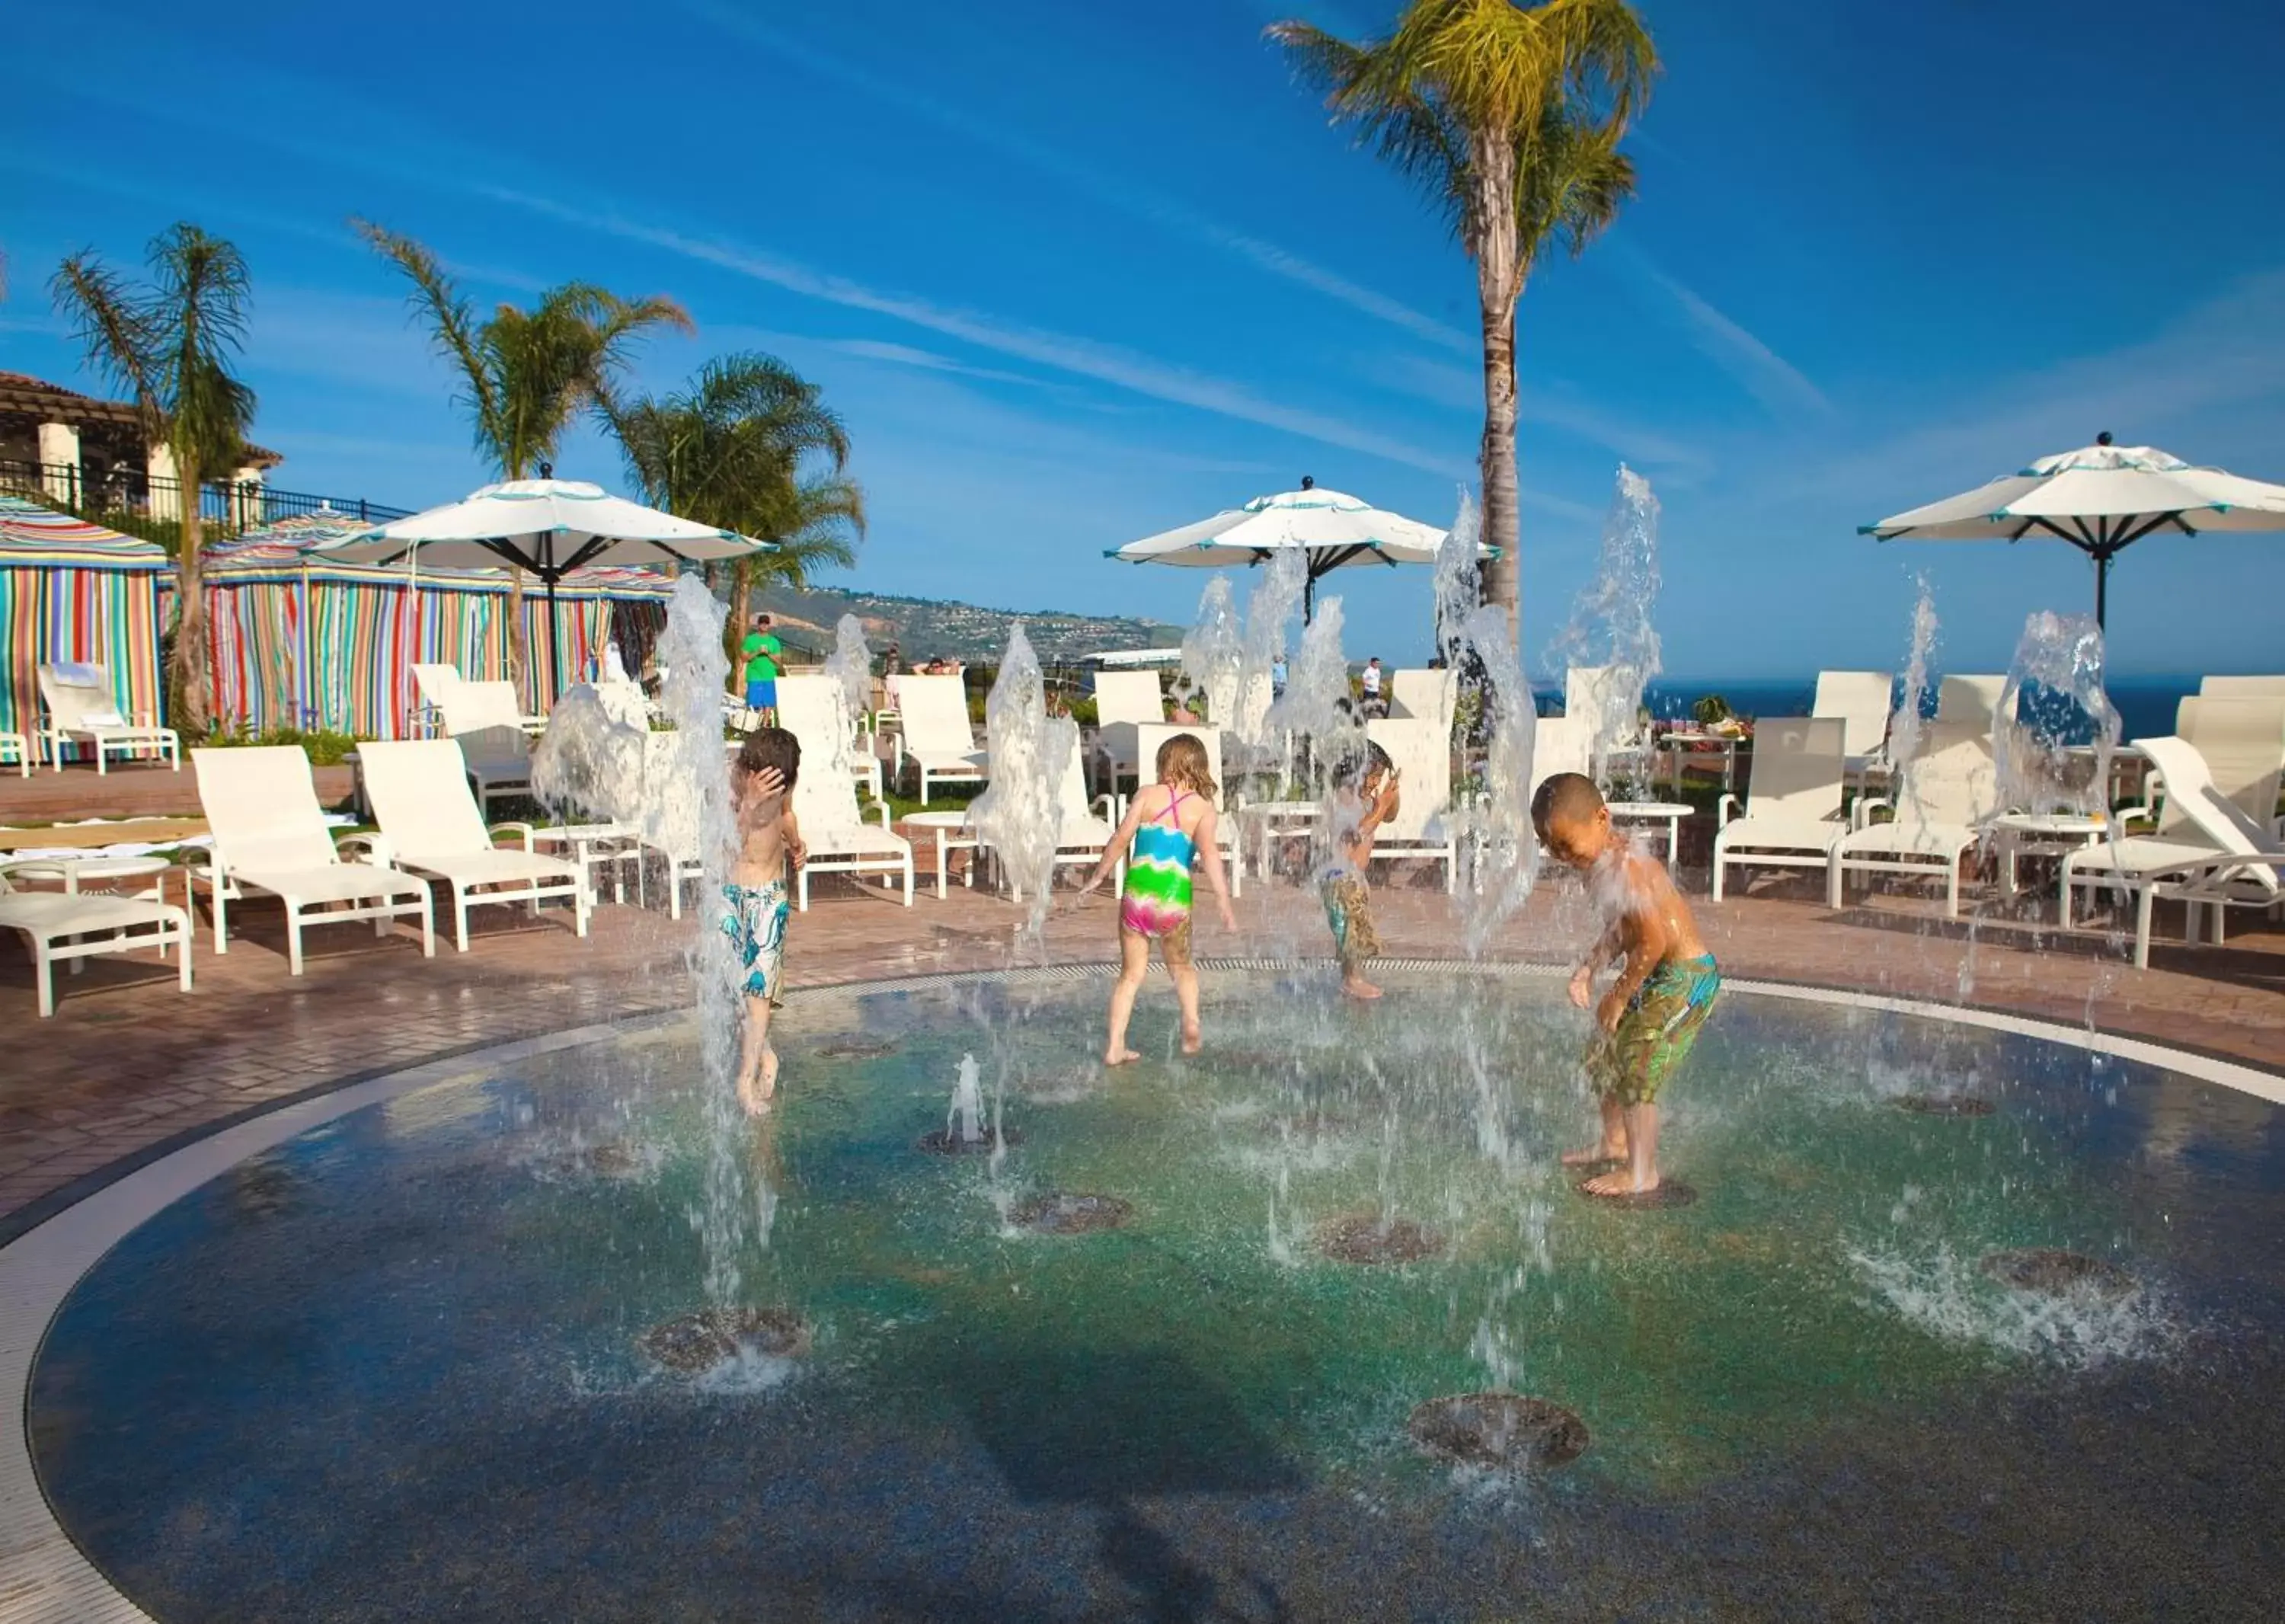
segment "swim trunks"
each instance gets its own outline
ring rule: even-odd
[[[790,907],[789,888],[781,879],[752,888],[726,883],[723,889],[726,907],[720,928],[730,939],[737,958],[741,993],[749,998],[767,997],[774,1003],[782,1003],[782,961]]]
[[[1366,961],[1380,956],[1382,949],[1371,914],[1370,889],[1362,879],[1349,874],[1328,874],[1320,879],[1320,896],[1334,940],[1336,956],[1345,970],[1353,970]]]
[[[1614,1033],[1597,1032],[1587,1051],[1586,1069],[1598,1094],[1623,1106],[1653,1103],[1669,1074],[1687,1056],[1720,992],[1721,979],[1711,954],[1659,965],[1629,1000]]]

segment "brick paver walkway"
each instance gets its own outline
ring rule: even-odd
[[[680,955],[693,922],[631,907],[601,906],[589,940],[577,941],[554,913],[537,922],[514,909],[483,909],[470,953],[423,961],[411,938],[378,941],[364,925],[317,931],[306,976],[287,977],[276,908],[258,902],[232,914],[240,935],[221,959],[200,936],[196,992],[184,998],[153,955],[95,960],[83,976],[60,977],[58,1017],[35,1019],[28,960],[12,942],[0,953],[0,1236],[44,1214],[112,1164],[228,1117],[335,1081],[565,1027],[671,1009],[688,1002]],[[2216,1052],[2268,1069],[2285,1069],[2285,928],[2241,914],[2225,949],[2159,948],[2150,970],[2136,971],[2097,936],[2057,938],[2007,926],[1949,927],[1905,898],[1836,915],[1799,885],[1719,905],[1696,898],[1705,932],[1730,974],[1959,1001],[1967,969],[1969,1002]],[[815,906],[793,924],[790,979],[804,986],[1009,964],[1020,913],[982,891],[957,891],[946,905],[924,893],[910,912],[836,877],[819,880]],[[1291,885],[1248,884],[1236,939],[1200,920],[1200,954],[1323,955],[1327,945],[1314,898]],[[1378,908],[1388,952],[1403,956],[1457,956],[1456,914],[1439,888],[1399,883],[1381,892]],[[1556,960],[1574,953],[1584,919],[1576,892],[1545,889],[1491,946],[1492,957]],[[1113,957],[1112,905],[1099,899],[1049,920],[1047,955],[1073,962]]]

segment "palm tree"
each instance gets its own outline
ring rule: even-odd
[[[1355,45],[1300,21],[1277,22],[1267,32],[1291,52],[1307,76],[1323,88],[1336,119],[1355,123],[1383,158],[1418,182],[1445,213],[1476,267],[1483,344],[1485,418],[1480,456],[1485,539],[1500,549],[1486,577],[1486,596],[1506,609],[1512,630],[1519,609],[1519,514],[1516,461],[1515,318],[1519,298],[1544,247],[1559,239],[1575,256],[1610,224],[1636,187],[1633,165],[1617,145],[1643,103],[1660,65],[1646,27],[1628,0],[1549,0],[1527,8],[1511,0],[1411,0],[1388,38]]]
[[[72,323],[91,365],[134,400],[147,443],[169,448],[177,482],[177,622],[168,683],[177,726],[196,736],[209,726],[209,652],[202,583],[202,480],[208,469],[232,467],[240,459],[255,410],[255,395],[230,370],[243,343],[250,279],[244,259],[233,245],[181,222],[152,240],[147,251],[150,282],[134,286],[87,249],[64,259],[50,285],[57,310]]]
[[[734,650],[749,618],[754,588],[773,580],[800,589],[822,569],[850,567],[867,527],[862,491],[845,472],[851,447],[843,421],[822,400],[821,389],[773,357],[749,352],[708,362],[686,390],[660,400],[645,397],[611,415],[632,476],[652,506],[777,545],[777,551],[734,561],[731,612],[726,623],[726,643]]]
[[[569,283],[546,292],[530,310],[504,303],[483,321],[433,253],[419,242],[365,220],[352,220],[352,226],[412,284],[412,303],[428,322],[436,349],[461,374],[476,447],[505,480],[530,479],[552,462],[563,435],[584,410],[610,415],[614,388],[635,338],[655,326],[692,331],[690,318],[678,303],[661,296],[630,302],[590,283]],[[511,679],[519,679],[528,663],[521,571],[510,570]]]

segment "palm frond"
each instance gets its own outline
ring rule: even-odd
[[[156,441],[163,432],[164,413],[161,393],[159,336],[149,304],[90,248],[67,256],[50,281],[56,312],[68,321],[91,366],[107,381],[133,398],[146,439]]]
[[[250,279],[244,259],[235,246],[183,222],[154,241],[150,251],[155,308],[169,312],[165,341],[158,355],[160,387],[169,401],[168,435],[180,464],[208,468],[224,467],[239,459],[256,404],[252,389],[232,374],[231,365],[243,344]]]
[[[411,301],[416,311],[427,317],[434,346],[445,359],[458,367],[467,391],[466,403],[473,414],[476,446],[498,461],[504,439],[498,394],[484,350],[479,343],[473,307],[430,250],[419,242],[360,217],[351,217],[350,224],[381,256],[396,265],[412,285]]]

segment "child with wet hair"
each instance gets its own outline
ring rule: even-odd
[[[1665,867],[1613,831],[1608,807],[1592,781],[1567,772],[1549,777],[1534,796],[1531,813],[1539,839],[1551,856],[1584,873],[1605,927],[1570,978],[1570,1000],[1581,1009],[1594,1004],[1597,1028],[1585,1054],[1585,1068],[1598,1096],[1602,1134],[1596,1146],[1562,1156],[1564,1165],[1583,1166],[1614,1160],[1624,1165],[1589,1180],[1582,1188],[1598,1196],[1644,1194],[1659,1188],[1657,1099],[1666,1080],[1687,1056],[1720,992],[1718,968]],[[1621,973],[1598,1002],[1592,989],[1598,971],[1616,961]]]
[[[1400,808],[1399,775],[1390,757],[1379,745],[1368,741],[1335,762],[1321,837],[1316,881],[1342,975],[1341,992],[1360,1000],[1381,998],[1383,990],[1365,978],[1362,967],[1382,952],[1370,906],[1368,871],[1377,832]]]
[[[732,788],[738,844],[725,885],[721,930],[732,944],[744,1015],[736,1086],[739,1099],[750,1115],[761,1116],[773,1107],[780,1060],[769,1040],[773,1008],[782,1000],[783,953],[790,913],[790,880],[806,855],[790,800],[801,763],[799,741],[790,731],[770,726],[747,734],[732,767]]]
[[[1166,739],[1157,752],[1155,782],[1139,788],[1125,819],[1079,896],[1083,898],[1106,880],[1123,856],[1127,862],[1119,918],[1121,969],[1110,1002],[1105,1063],[1116,1067],[1142,1058],[1126,1041],[1132,1011],[1146,974],[1153,942],[1176,989],[1181,1015],[1182,1051],[1195,1055],[1202,1046],[1198,979],[1190,952],[1194,867],[1202,867],[1226,930],[1236,931],[1219,851],[1215,801],[1219,792],[1205,746],[1196,735],[1183,732]]]

